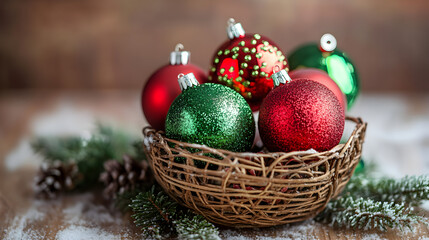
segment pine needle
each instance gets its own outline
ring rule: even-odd
[[[137,145],[133,146],[133,142],[137,139],[121,131],[114,130],[111,128],[101,124],[97,124],[97,128],[88,140],[80,137],[40,137],[35,139],[32,143],[32,147],[34,151],[42,155],[47,162],[51,164],[56,161],[67,163],[75,163],[81,176],[80,181],[75,184],[78,189],[87,189],[95,186],[98,182],[99,175],[104,169],[103,165],[105,161],[113,159],[120,159],[123,154],[138,154],[140,159],[144,159],[141,155],[141,149],[136,149]]]
[[[154,187],[149,191],[139,193],[130,205],[131,209],[135,213],[131,216],[135,219],[135,224],[141,228],[145,237],[152,237],[156,239],[161,239],[175,234],[180,239],[191,239],[214,240],[220,239],[218,230],[213,224],[209,222],[201,215],[197,215],[186,209],[181,207],[173,200],[161,190],[158,188]]]
[[[424,200],[429,200],[429,175],[422,175],[420,176],[407,176],[401,179],[385,178],[376,179],[366,178],[364,176],[354,177],[351,179],[343,193],[346,195],[356,198],[360,197],[372,199],[376,201],[387,202],[406,203],[415,206],[419,205]]]
[[[349,196],[347,197],[342,197],[329,203],[323,212],[317,216],[316,220],[331,224],[335,226],[364,230],[377,229],[384,231],[386,231],[390,228],[397,228],[402,229],[405,227],[412,229],[413,224],[423,221],[423,218],[412,213],[413,209],[412,207],[407,207],[404,203],[382,202],[376,201],[369,199],[358,198],[358,199]]]
[[[206,220],[205,218],[200,215],[193,215],[193,216],[189,214],[174,222],[179,239],[183,239],[196,240],[200,239],[205,240],[220,240],[219,233],[218,229],[211,223]]]
[[[153,187],[150,191],[144,192],[139,193],[130,205],[130,207],[134,213],[132,216],[135,220],[134,223],[141,228],[145,236],[151,236],[157,239],[161,239],[163,235],[173,231],[173,221],[176,211],[177,203],[173,201],[164,193],[160,191]]]

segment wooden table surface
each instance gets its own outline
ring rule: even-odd
[[[67,195],[55,200],[39,200],[34,197],[32,187],[33,178],[41,161],[40,156],[34,155],[28,145],[33,136],[46,135],[85,134],[93,129],[94,123],[98,121],[129,130],[138,134],[146,123],[141,114],[138,91],[103,91],[97,92],[9,91],[0,94],[0,239],[141,239],[139,229],[134,227],[129,216],[123,216],[101,198],[99,192]],[[363,155],[381,164],[390,163],[388,168],[384,169],[384,173],[398,177],[407,174],[429,174],[429,132],[426,128],[429,124],[429,97],[424,95],[417,96],[395,95],[363,94],[349,115],[360,116],[369,123]],[[225,239],[388,239],[424,239],[429,237],[429,230],[427,226],[419,225],[412,231],[391,230],[385,233],[376,231],[366,232],[335,228],[309,220],[303,223],[271,228],[242,230],[221,228],[221,236]],[[423,214],[428,215],[427,210],[422,210]]]

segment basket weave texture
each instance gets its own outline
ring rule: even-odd
[[[301,221],[312,217],[321,212],[332,198],[339,194],[349,180],[360,159],[367,124],[359,118],[346,117],[346,120],[356,122],[355,128],[346,143],[338,145],[329,151],[321,152],[310,151],[282,153],[237,153],[195,144],[186,143],[166,138],[163,133],[147,127],[143,130],[145,150],[157,181],[168,194],[178,202],[204,216],[211,222],[227,226],[244,227],[265,227]]]

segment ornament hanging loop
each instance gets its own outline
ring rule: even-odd
[[[177,45],[176,43],[175,49],[174,51],[170,53],[170,65],[185,65],[189,63],[190,59],[190,52],[188,51],[183,51],[184,47],[183,44],[179,43]]]
[[[235,19],[231,18],[228,20],[227,27],[227,35],[229,39],[231,39],[240,38],[245,36],[245,32],[241,24],[242,23],[237,23],[236,24]]]
[[[319,46],[321,51],[324,52],[331,52],[335,50],[337,45],[337,43],[336,38],[331,34],[327,33],[323,35],[320,40],[320,44]]]
[[[183,44],[179,43],[177,45],[176,43],[175,50],[177,52],[182,51],[184,48]]]
[[[178,82],[181,89],[183,91],[189,88],[199,85],[199,83],[197,79],[195,77],[193,73],[190,73],[185,75],[182,73],[178,75]]]
[[[277,64],[273,69],[273,73],[271,76],[273,83],[275,87],[279,86],[281,84],[285,84],[291,82],[292,80],[288,74],[285,69],[283,69],[279,71],[280,68]]]

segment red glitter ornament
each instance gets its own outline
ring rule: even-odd
[[[311,68],[304,68],[300,69],[294,70],[288,73],[291,79],[307,79],[312,80],[318,82],[322,84],[328,88],[333,92],[340,102],[341,106],[343,107],[344,111],[347,109],[347,102],[346,97],[339,87],[335,82],[325,71],[319,69]]]
[[[258,110],[262,101],[268,93],[274,87],[270,77],[275,66],[279,66],[279,68],[289,70],[285,57],[277,45],[269,39],[258,34],[245,34],[245,33],[240,23],[235,23],[234,19],[230,19],[227,31],[229,39],[218,48],[213,58],[213,63],[208,78],[209,82],[219,83],[231,87],[244,97],[254,111]]]
[[[141,99],[142,109],[145,116],[149,124],[154,128],[158,130],[164,130],[165,126],[165,120],[170,106],[176,97],[182,92],[179,85],[177,83],[177,76],[182,73],[184,74],[193,73],[198,81],[204,82],[207,81],[206,73],[200,68],[190,63],[189,64],[190,52],[180,50],[184,48],[182,44],[177,44],[175,51],[171,52],[170,57],[170,64],[163,66],[153,73],[147,81],[142,91]]]
[[[332,91],[325,86],[315,81],[304,79],[296,79],[284,85],[274,88],[267,96],[261,106],[258,120],[260,135],[264,144],[268,150],[285,152],[296,151],[301,151],[312,149],[319,151],[323,151],[331,149],[339,143],[344,129],[345,119],[345,114],[339,101]],[[287,75],[285,71],[278,72]]]

